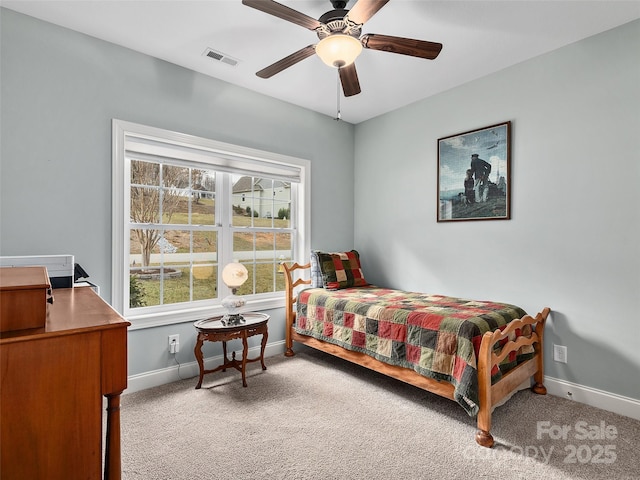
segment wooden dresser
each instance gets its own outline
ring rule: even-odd
[[[120,420],[120,395],[127,386],[127,322],[89,287],[52,290],[54,301],[47,309],[45,327],[1,332],[0,339],[0,477],[4,480],[46,480],[102,479],[104,451],[104,479],[121,479]],[[105,404],[107,414],[104,422],[102,413]]]

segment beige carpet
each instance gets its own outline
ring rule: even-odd
[[[195,390],[196,378],[122,396],[123,479],[165,480],[194,479],[452,479],[640,479],[640,422],[557,397],[536,395],[524,390],[494,412],[492,432],[497,444],[492,450],[474,444],[475,423],[458,404],[302,346],[295,358],[273,357],[266,359],[267,371],[262,371],[257,363],[248,366],[248,388],[242,388],[240,374],[236,370],[206,375],[201,390]]]

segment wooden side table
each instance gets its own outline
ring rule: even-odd
[[[194,326],[198,333],[197,340],[194,351],[199,367],[199,380],[196,389],[200,389],[205,374],[212,373],[229,368],[234,368],[242,373],[243,387],[247,387],[246,378],[246,363],[261,361],[262,371],[267,369],[264,362],[264,353],[268,337],[267,322],[271,316],[261,313],[243,313],[244,322],[236,325],[228,325],[222,321],[223,315],[195,322]],[[213,369],[205,370],[202,349],[203,341],[221,341],[223,345],[223,364]],[[252,359],[247,359],[248,347],[247,338],[261,333],[262,337],[260,356]],[[242,339],[243,349],[242,360],[238,362],[233,351],[231,360],[227,356],[227,341],[237,338]]]

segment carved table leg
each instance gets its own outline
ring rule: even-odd
[[[260,355],[262,370],[266,370],[267,368],[264,362],[264,354],[267,342],[268,336],[268,332],[266,326],[265,327],[263,332],[262,333],[263,337],[262,335],[261,350]]]
[[[194,349],[194,353],[199,366],[199,380],[195,388],[200,389],[203,381],[204,373],[204,364],[202,352],[201,348],[203,344],[203,336],[200,332],[198,335],[196,344]]]
[[[106,439],[105,452],[104,480],[121,480],[121,441],[120,418],[120,391],[116,394],[108,394],[104,396],[108,399],[107,412]]]
[[[247,334],[246,329],[243,333],[242,337],[243,351],[241,368],[243,387],[247,387],[246,376],[246,369],[248,349]]]
[[[223,365],[222,372],[226,372],[226,366],[229,362],[227,358],[227,341],[222,340],[223,352]],[[234,354],[235,356],[235,352],[233,352]]]

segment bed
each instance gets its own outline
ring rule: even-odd
[[[490,432],[492,410],[505,401],[525,383],[537,394],[547,394],[543,382],[543,344],[544,326],[551,309],[545,308],[533,317],[517,306],[497,302],[469,300],[445,296],[388,289],[367,284],[362,274],[358,251],[336,253],[312,252],[311,261],[305,265],[283,263],[286,297],[286,356],[294,356],[293,341],[336,356],[457,402],[471,416],[477,417],[476,443],[485,447],[493,447],[494,439]]]

